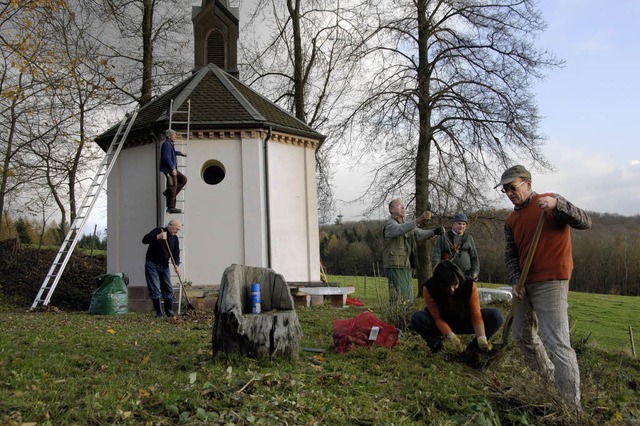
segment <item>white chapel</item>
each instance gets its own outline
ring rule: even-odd
[[[155,227],[164,226],[173,216],[181,221],[182,278],[195,289],[217,288],[226,267],[234,263],[272,268],[291,283],[310,283],[320,281],[319,235],[315,170],[315,152],[324,137],[238,80],[237,63],[238,9],[230,7],[228,0],[202,0],[201,6],[194,7],[192,15],[195,44],[195,69],[190,76],[140,109],[108,179],[107,188],[107,272],[125,272],[129,277],[129,309],[134,310],[150,309],[144,274],[145,245],[141,243],[142,236]],[[163,192],[165,179],[158,170],[159,153],[165,131],[171,126],[178,134],[175,148],[188,154],[186,158],[179,157],[181,170],[189,180],[178,201],[183,213],[171,215],[165,212]],[[117,131],[114,127],[98,137],[95,141],[106,151]]]

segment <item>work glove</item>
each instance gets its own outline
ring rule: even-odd
[[[487,340],[486,336],[481,336],[477,338],[477,343],[480,350],[485,351],[489,351],[492,349],[492,345],[490,341]]]
[[[445,231],[444,227],[440,226],[433,229],[434,234],[440,236],[438,235],[442,235],[446,232]]]
[[[446,335],[446,336],[450,345],[454,351],[458,352],[462,352],[463,350],[462,344],[460,340],[455,333],[451,332]]]

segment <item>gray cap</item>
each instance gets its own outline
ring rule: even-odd
[[[460,213],[456,213],[453,219],[454,222],[463,222],[467,223],[468,222],[466,214],[459,212]]]
[[[516,165],[509,168],[502,174],[500,183],[495,186],[494,188],[507,184],[518,178],[531,179],[531,174],[524,166],[520,165]]]

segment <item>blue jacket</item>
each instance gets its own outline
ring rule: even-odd
[[[161,147],[161,153],[159,167],[160,171],[165,174],[171,174],[172,170],[177,168],[177,162],[176,151],[174,145],[170,139],[165,139]]]

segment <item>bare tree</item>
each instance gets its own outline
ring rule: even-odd
[[[240,66],[243,77],[263,94],[281,105],[309,126],[325,134],[327,138],[316,152],[320,219],[324,224],[329,220],[333,199],[331,184],[330,154],[336,118],[344,114],[342,107],[343,99],[349,95],[352,80],[358,72],[358,62],[354,61],[352,52],[363,43],[356,23],[359,19],[357,10],[341,6],[341,1],[319,0],[257,0],[248,28],[257,23],[271,22],[265,38],[264,30],[253,31],[254,37],[245,41],[241,46],[243,60]]]
[[[0,6],[0,52],[2,64],[0,68],[0,131],[2,135],[0,150],[2,161],[0,168],[0,227],[8,195],[18,195],[25,186],[38,178],[29,165],[28,149],[31,143],[51,132],[50,127],[37,134],[32,133],[30,124],[36,119],[42,107],[39,102],[49,89],[46,85],[39,81],[39,77],[54,70],[56,66],[54,58],[43,54],[45,31],[43,22],[50,13],[58,12],[64,13],[66,9],[66,2],[62,0],[49,0],[36,3],[18,2],[3,2]]]
[[[115,101],[112,86],[113,77],[108,74],[107,62],[100,54],[100,46],[91,31],[96,26],[96,18],[82,2],[75,2],[72,14],[64,13],[52,13],[47,20],[47,38],[48,54],[56,58],[57,72],[46,74],[45,82],[54,89],[50,97],[48,113],[50,123],[59,123],[55,127],[55,134],[32,145],[32,151],[38,159],[37,167],[41,168],[47,184],[62,214],[62,225],[66,222],[65,208],[59,190],[59,180],[64,180],[71,222],[75,219],[77,210],[76,191],[82,181],[88,179],[88,173],[97,159],[97,148],[89,145],[92,136],[97,132],[100,115]]]
[[[12,57],[7,56],[5,60],[11,65],[5,73],[7,84],[13,84],[3,97],[3,123],[6,127],[7,144],[3,153],[7,172],[0,186],[3,196],[13,194],[15,207],[23,207],[40,198],[40,187],[48,187],[62,217],[60,222],[63,229],[67,221],[67,213],[73,221],[76,213],[76,189],[95,157],[95,153],[87,155],[87,143],[98,119],[97,113],[109,105],[111,82],[105,75],[106,62],[97,53],[94,38],[88,37],[91,21],[78,3],[73,11],[65,3],[61,6],[36,8],[37,13],[26,14],[21,20],[16,14],[10,23],[15,49]]]
[[[192,56],[182,54],[191,42],[191,28],[190,15],[192,0],[90,0],[85,2],[103,22],[99,27],[94,27],[95,39],[102,43],[103,56],[108,62],[115,75],[114,86],[127,102],[133,100],[141,105],[148,103],[158,91],[175,83],[175,79],[184,75],[192,66]]]
[[[97,153],[88,144],[106,114],[116,105],[125,105],[135,101],[142,104],[149,101],[160,84],[169,84],[176,76],[185,74],[186,64],[183,47],[189,44],[190,24],[188,20],[191,1],[175,0],[160,2],[153,0],[119,1],[104,0],[84,1],[47,0],[40,2],[1,2],[0,7],[0,41],[2,66],[0,70],[0,127],[3,135],[0,147],[0,219],[5,210],[5,198],[11,195],[14,208],[19,208],[39,197],[32,184],[47,186],[62,216],[61,225],[75,218],[77,193]]]
[[[553,55],[537,49],[533,43],[535,36],[545,29],[545,23],[532,0],[500,0],[489,2],[474,0],[363,0],[360,8],[370,11],[365,30],[370,36],[367,40],[366,59],[376,71],[362,86],[363,96],[352,104],[353,113],[342,124],[356,136],[349,143],[360,152],[370,152],[384,157],[366,194],[374,197],[373,208],[382,205],[390,198],[399,195],[415,199],[416,211],[433,210],[443,212],[443,206],[483,208],[493,198],[484,191],[503,168],[517,161],[544,167],[549,165],[539,150],[544,138],[538,133],[539,116],[531,89],[532,82],[542,77],[542,70],[562,65]],[[420,265],[429,265],[425,243],[419,245]],[[418,273],[422,283],[428,272],[422,268]]]

